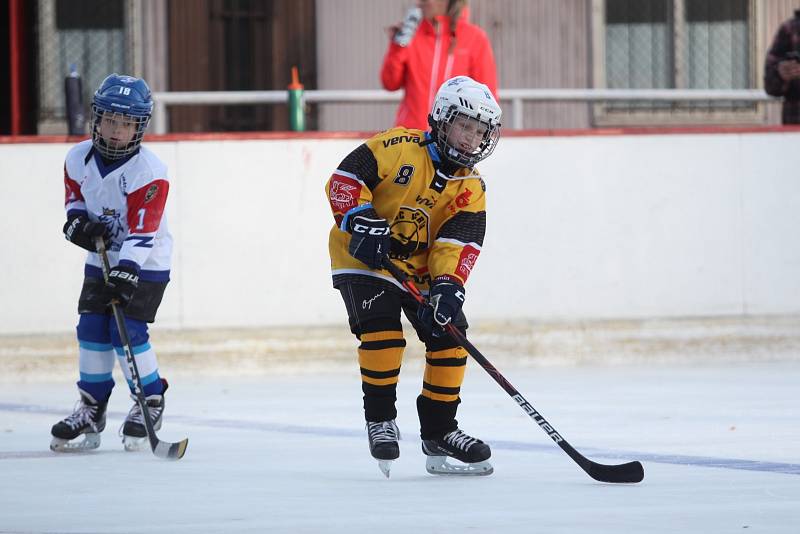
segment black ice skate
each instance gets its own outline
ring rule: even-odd
[[[426,469],[430,474],[445,475],[476,475],[481,476],[490,475],[493,471],[493,467],[488,461],[491,455],[491,451],[489,445],[476,438],[472,437],[457,429],[438,439],[426,439],[422,441],[422,449],[427,458]],[[466,465],[452,464],[446,461],[448,457],[453,458]]]
[[[142,446],[147,441],[147,433],[141,408],[135,396],[131,395],[134,403],[127,416],[122,427],[121,432],[122,440],[125,450],[130,452],[141,450]],[[168,386],[167,382],[162,379],[164,385],[164,389],[161,394],[147,396],[146,401],[152,423],[155,431],[161,429],[163,411],[165,406],[164,395]]]
[[[100,434],[105,428],[106,420],[107,400],[98,403],[89,393],[79,389],[81,398],[75,410],[71,415],[54,425],[51,430],[53,438],[50,445],[51,450],[58,452],[78,452],[98,448],[101,442]],[[77,442],[71,441],[83,434],[84,440]]]
[[[379,468],[384,475],[389,479],[392,460],[399,458],[399,448],[398,441],[400,438],[399,430],[394,420],[389,421],[373,422],[367,422],[366,425],[368,436],[370,451],[373,457],[378,460]]]

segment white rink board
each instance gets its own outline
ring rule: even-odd
[[[546,137],[509,137],[502,140],[495,154],[481,167],[488,185],[488,230],[482,254],[468,286],[466,310],[470,317],[490,319],[542,319],[627,318],[791,314],[800,313],[800,182],[792,165],[800,137],[798,133]],[[168,211],[176,245],[172,282],[159,313],[158,326],[177,328],[343,324],[345,311],[337,293],[330,286],[326,236],[332,223],[323,188],[331,171],[359,140],[280,140],[151,142],[147,145],[167,162],[172,183]],[[0,144],[0,193],[5,201],[0,233],[3,239],[0,286],[0,334],[69,331],[76,323],[76,303],[81,284],[83,253],[63,240],[63,159],[69,146],[62,144]]]

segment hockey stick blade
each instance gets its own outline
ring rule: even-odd
[[[644,477],[644,470],[642,464],[638,461],[634,461],[622,464],[611,465],[598,463],[588,459],[576,450],[568,443],[558,436],[562,441],[553,440],[592,478],[597,481],[609,483],[637,483],[642,481]]]
[[[644,470],[642,464],[637,461],[616,465],[609,465],[597,463],[586,458],[569,444],[520,393],[452,323],[448,323],[444,328],[452,339],[462,346],[501,387],[555,443],[593,479],[601,482],[614,483],[637,483],[642,481],[644,477]],[[409,280],[408,276],[387,257],[383,262],[383,266],[409,293],[420,305],[427,305],[424,298],[416,286]]]
[[[600,464],[587,459],[589,465],[587,470],[583,465],[585,471],[594,479],[601,482],[614,483],[638,483],[642,481],[644,477],[644,470],[642,465],[639,461],[634,461],[623,464],[613,465]]]
[[[153,451],[154,455],[160,458],[170,460],[180,460],[184,455],[188,446],[188,439],[184,439],[181,441],[176,443],[172,443],[159,440]]]

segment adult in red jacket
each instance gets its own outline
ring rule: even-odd
[[[396,114],[395,125],[424,130],[428,129],[427,117],[438,89],[444,81],[458,75],[466,75],[488,86],[497,100],[497,82],[496,67],[491,45],[486,34],[480,27],[468,22],[469,9],[465,6],[467,0],[418,0],[418,10],[410,10],[403,23],[389,29],[392,38],[381,69],[381,80],[384,88],[392,92],[402,88],[406,91]]]

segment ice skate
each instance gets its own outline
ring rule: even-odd
[[[148,437],[141,408],[135,396],[131,394],[134,404],[127,415],[120,432],[125,450],[131,452],[139,451],[143,448],[147,441]],[[161,428],[163,411],[165,406],[164,395],[168,386],[164,380],[164,389],[161,394],[146,396],[146,402],[154,430],[158,430]]]
[[[96,449],[100,446],[101,440],[100,434],[105,428],[106,420],[107,400],[103,402],[98,402],[88,393],[79,389],[81,398],[74,412],[66,418],[54,425],[51,430],[52,437],[50,449],[57,452],[78,452]],[[80,435],[84,436],[83,440],[74,442]]]
[[[426,469],[429,473],[439,475],[460,475],[485,476],[493,473],[493,467],[488,460],[491,455],[490,446],[478,439],[472,437],[457,429],[438,439],[427,439],[422,441],[422,449],[427,458]],[[448,456],[457,460],[461,463],[454,464],[447,461]]]
[[[378,464],[379,468],[386,478],[390,478],[391,462],[399,457],[399,448],[398,441],[400,438],[399,430],[394,420],[389,421],[373,422],[367,422],[366,427],[368,435],[370,451],[373,457],[378,460]]]

